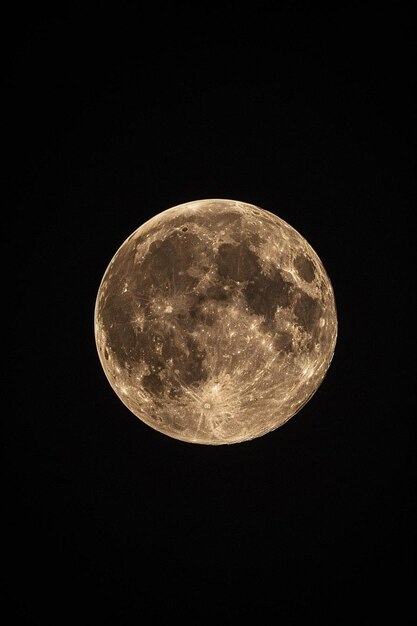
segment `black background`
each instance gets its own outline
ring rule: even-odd
[[[139,7],[133,4],[107,10],[73,5],[63,14],[35,11],[11,15],[4,21],[6,81],[4,127],[6,205],[3,214],[3,334],[10,349],[5,378],[13,397],[4,415],[6,484],[5,605],[22,624],[60,624],[68,618],[73,622],[162,624],[178,617],[189,623],[221,623],[245,616],[258,623],[291,623],[367,624],[390,614],[402,625],[414,616],[415,562],[414,290],[412,210],[415,198],[414,110],[412,100],[414,50],[410,10],[406,4],[288,2],[243,8],[242,3]],[[185,201],[212,197],[244,200],[276,213],[301,232],[320,255],[334,285],[339,319],[339,337],[332,365],[322,386],[301,412],[280,429],[254,441],[231,446],[209,447],[177,442],[145,426],[126,409],[111,390],[98,361],[93,334],[93,310],[99,283],[110,258],[128,235],[152,215]]]

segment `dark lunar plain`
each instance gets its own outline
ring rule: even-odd
[[[157,2],[142,10],[131,4],[93,11],[77,4],[60,14],[38,8],[5,13],[2,61],[5,71],[3,131],[2,294],[6,348],[2,421],[4,462],[3,609],[11,624],[54,626],[61,623],[166,624],[177,618],[189,624],[222,624],[245,617],[252,623],[305,624],[374,624],[387,615],[392,623],[409,624],[416,618],[415,276],[415,231],[410,221],[415,205],[414,41],[410,3],[305,3],[293,1],[243,9],[243,5],[172,7]],[[93,321],[95,298],[104,272],[117,247],[144,221],[170,207],[201,198],[231,198],[263,207],[295,227],[317,252],[333,284],[338,315],[338,339],[333,361],[323,383],[308,404],[284,426],[256,440],[228,446],[193,445],[167,437],[142,423],[120,402],[104,375],[95,347]]]

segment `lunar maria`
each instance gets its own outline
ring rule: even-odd
[[[106,269],[97,294],[94,321],[96,344],[101,365],[113,390],[130,411],[147,425],[168,436],[188,442],[213,445],[237,443],[264,435],[283,425],[309,401],[324,379],[334,353],[337,334],[337,315],[332,285],[319,257],[310,245],[294,228],[274,214],[256,206],[235,200],[208,199],[190,202],[170,208],[156,215],[133,232],[119,248]]]

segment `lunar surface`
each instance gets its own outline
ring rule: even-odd
[[[319,257],[303,237],[286,222],[264,209],[240,201],[211,199],[191,202],[171,208],[157,215],[138,228],[119,248],[106,270],[98,292],[95,310],[95,337],[100,360],[111,387],[132,413],[154,429],[176,439],[201,444],[230,444],[259,437],[281,426],[307,403],[323,380],[333,357],[337,333],[337,317],[332,286]]]

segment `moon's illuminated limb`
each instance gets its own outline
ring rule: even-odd
[[[126,406],[145,423],[166,435],[189,442],[208,444],[234,443],[260,436],[282,425],[308,401],[322,382],[333,356],[337,333],[337,318],[332,286],[319,257],[303,237],[288,224],[268,211],[239,201],[211,199],[191,202],[166,210],[139,227],[119,248],[106,270],[98,292],[95,311],[96,344],[102,365],[111,386]]]

